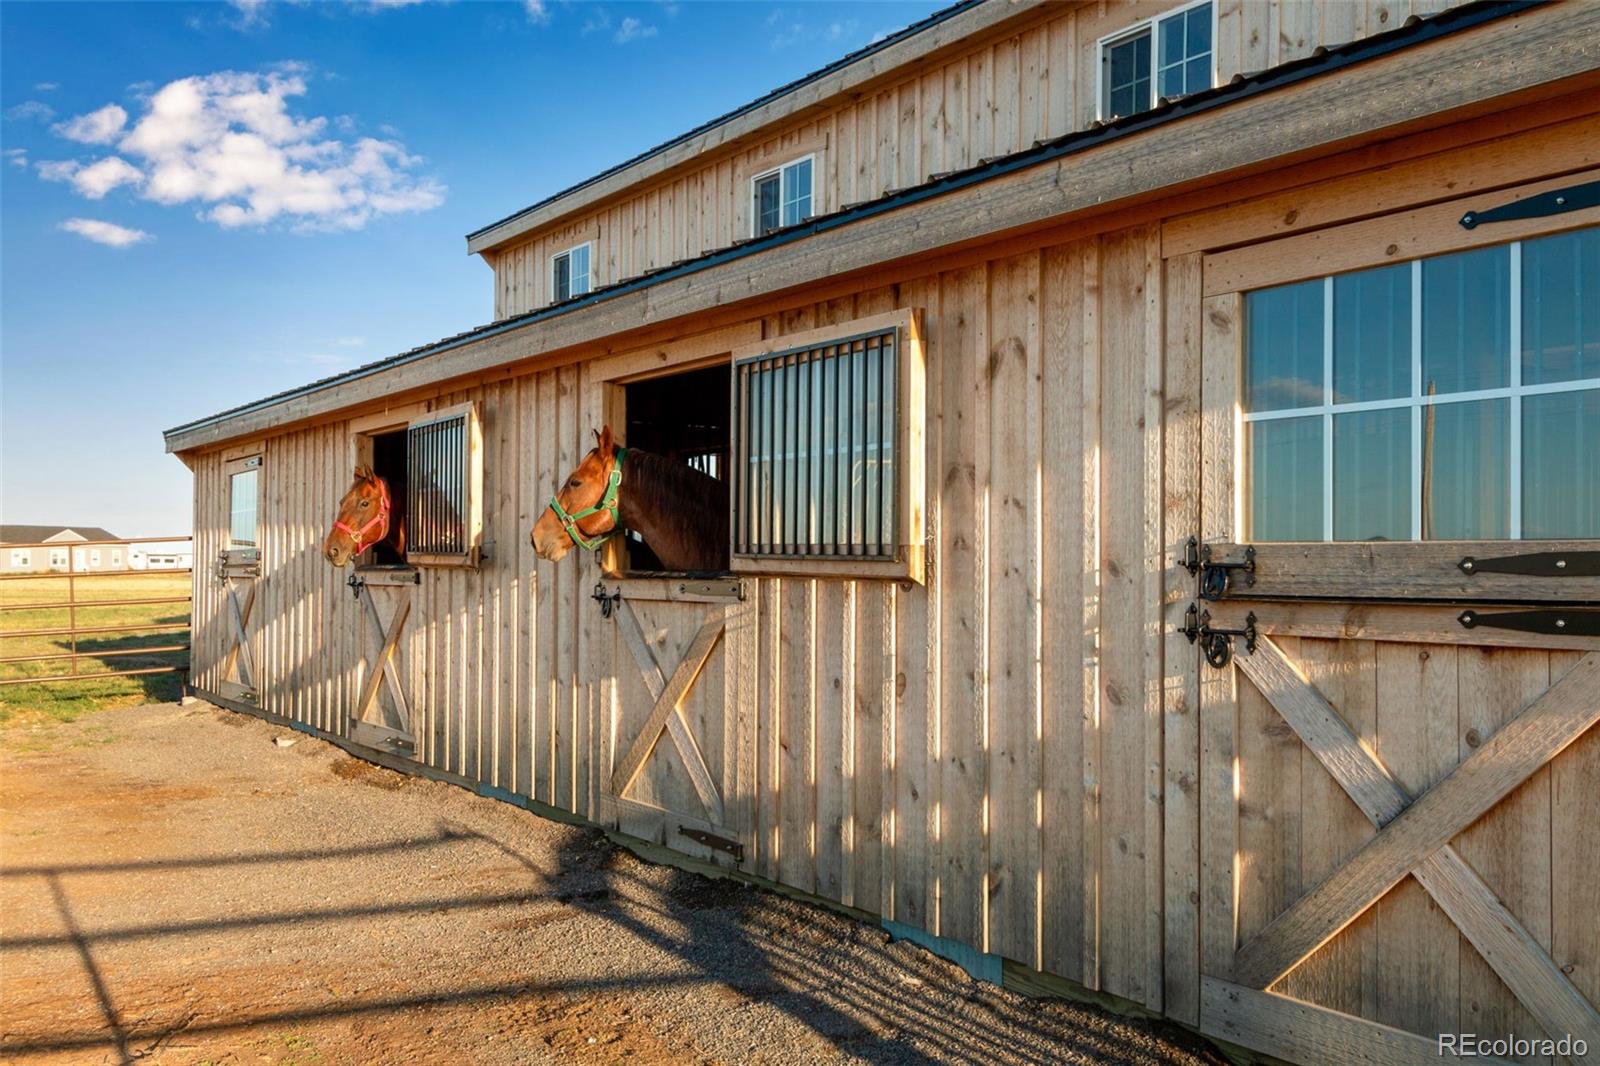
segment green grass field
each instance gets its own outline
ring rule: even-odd
[[[66,721],[93,710],[177,699],[180,694],[180,674],[170,673],[0,686],[0,726]],[[187,628],[155,632],[105,633],[80,636],[78,670],[82,674],[186,663],[188,652],[138,653],[138,649],[189,643]],[[61,654],[72,651],[71,638],[65,635],[14,637],[15,632],[69,626],[69,611],[64,605],[0,612],[0,657]],[[77,601],[123,600],[188,597],[191,575],[155,571],[113,577],[97,576],[76,578]],[[187,624],[191,616],[188,602],[77,608],[78,628],[141,624]],[[0,604],[66,604],[69,584],[62,579],[43,578],[0,581]],[[0,679],[71,673],[70,658],[37,662],[0,662]],[[94,652],[130,651],[136,654],[96,656]]]

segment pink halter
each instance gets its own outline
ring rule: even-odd
[[[376,478],[381,494],[378,513],[358,529],[340,520],[335,521],[334,528],[351,536],[354,542],[353,552],[358,553],[364,549],[364,539],[375,526],[386,525],[390,516],[391,502],[386,479]]]

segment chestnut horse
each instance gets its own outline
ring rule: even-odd
[[[404,554],[406,531],[404,492],[392,494],[387,480],[363,465],[355,468],[353,484],[340,501],[337,516],[324,542],[323,555],[335,567],[344,567],[352,557],[369,548],[387,542],[399,556]]]
[[[693,572],[725,571],[728,566],[728,493],[725,483],[667,458],[637,449],[616,447],[609,425],[595,434],[597,442],[560,487],[533,527],[531,541],[538,557],[556,562],[575,546],[594,548],[606,539],[626,529],[638,533],[667,570]]]

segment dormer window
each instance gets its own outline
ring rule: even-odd
[[[552,303],[558,303],[572,297],[588,293],[591,288],[590,257],[590,243],[585,243],[558,254],[552,257]]]
[[[1209,89],[1214,83],[1214,13],[1212,0],[1201,0],[1158,17],[1147,20],[1100,41],[1101,74],[1099,104],[1100,118],[1107,120],[1124,117],[1152,109],[1160,98],[1176,98]]]
[[[813,156],[807,156],[758,175],[752,179],[753,209],[753,237],[759,237],[781,228],[797,224],[813,214]]]

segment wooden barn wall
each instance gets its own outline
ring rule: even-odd
[[[550,256],[587,240],[596,241],[591,263],[594,286],[616,282],[749,237],[749,180],[756,172],[816,151],[815,210],[820,214],[923,182],[934,174],[976,165],[980,160],[1024,149],[1034,141],[1086,128],[1096,120],[1097,42],[1103,36],[1174,8],[1172,0],[1101,1],[1048,16],[1016,33],[842,104],[829,112],[775,128],[760,142],[706,157],[704,166],[651,183],[487,256],[494,267],[494,312],[497,320],[550,302]],[[1437,13],[1460,0],[1216,0],[1217,83],[1308,56],[1316,47],[1333,46],[1397,28],[1410,16]]]
[[[1162,271],[1156,225],[980,264],[767,317],[762,327],[771,337],[908,305],[924,309],[928,359],[926,426],[931,574],[926,586],[871,580],[760,579],[747,582],[759,610],[752,717],[756,730],[756,873],[1140,1001],[1159,1003],[1162,935],[1160,610],[1162,543],[1190,532],[1161,528],[1160,424]],[[423,568],[403,654],[423,763],[598,819],[600,769],[611,765],[612,637],[586,593],[598,576],[592,560],[537,561],[526,537],[552,485],[575,464],[604,403],[587,367],[565,367],[439,396],[441,405],[476,399],[484,414],[485,564],[478,570]],[[342,422],[269,439],[264,447],[263,575],[255,616],[263,709],[339,734],[363,678],[361,606],[317,550],[348,477],[349,441]],[[197,575],[196,685],[213,692],[227,637],[215,579]],[[227,521],[220,456],[199,459],[198,559],[215,558]]]

